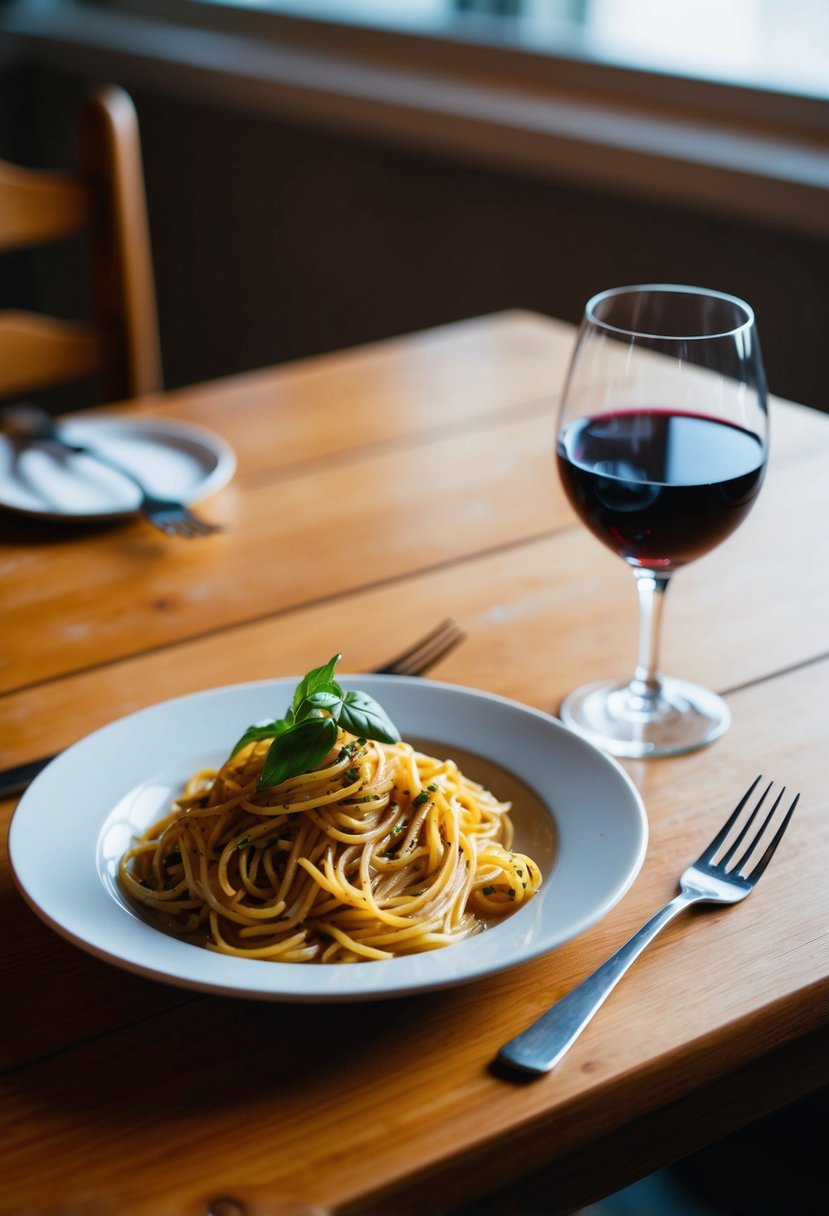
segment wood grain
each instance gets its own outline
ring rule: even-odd
[[[0,1127],[22,1212],[46,1212],[67,1164],[60,1153],[44,1163],[39,1143],[27,1143],[18,1121],[46,1129],[51,1143],[73,1143],[73,1174],[120,1212],[148,1214],[161,1190],[172,1211],[195,1211],[214,1194],[229,1193],[266,1212],[265,1197],[277,1195],[343,1212],[369,1205],[403,1170],[422,1210],[440,1214],[460,1159],[479,1185],[503,1183],[739,1068],[824,1024],[829,1008],[829,984],[813,982],[829,950],[827,923],[814,920],[814,892],[821,884],[829,831],[821,806],[825,770],[813,763],[829,703],[829,663],[815,665],[806,684],[797,672],[734,696],[736,726],[716,753],[699,753],[667,764],[641,767],[653,836],[642,877],[602,925],[544,959],[461,990],[400,1002],[337,1009],[297,1009],[204,997],[149,1017],[140,1004],[122,1030],[12,1072],[0,1112]],[[580,978],[674,891],[676,877],[735,800],[734,774],[752,774],[760,751],[767,772],[796,781],[804,793],[796,824],[755,895],[738,908],[690,915],[669,930],[618,989],[598,1020],[551,1077],[529,1086],[506,1082],[488,1067],[499,1045]],[[816,712],[794,732],[781,729],[805,695]],[[507,1136],[511,1151],[491,1161],[491,1144]],[[173,1167],[157,1161],[159,1142]],[[694,793],[677,803],[676,786]],[[205,1161],[203,1143],[215,1145]]]
[[[824,475],[828,418],[776,401],[774,460],[756,510],[729,542],[676,577],[665,624],[665,669],[699,679],[726,694],[734,715],[730,731],[710,749],[666,761],[626,763],[647,807],[651,837],[643,869],[627,895],[598,925],[544,958],[459,989],[404,1000],[336,1007],[292,1007],[204,996],[121,973],[58,937],[20,900],[5,852],[0,860],[0,912],[7,928],[0,960],[6,1022],[0,1116],[4,1211],[24,1216],[203,1216],[224,1197],[247,1216],[440,1216],[484,1198],[497,1216],[510,1212],[506,1189],[521,1180],[527,1203],[539,1178],[575,1206],[752,1118],[827,1081],[828,947],[824,893],[829,844],[825,726],[829,709],[829,575],[821,554],[829,483]],[[637,609],[629,571],[577,525],[552,476],[549,383],[560,379],[573,331],[539,317],[511,313],[165,397],[147,398],[137,409],[215,425],[238,449],[239,477],[209,505],[231,525],[222,538],[180,546],[154,539],[140,523],[62,535],[8,521],[4,524],[0,764],[12,764],[64,746],[110,719],[170,696],[231,682],[300,672],[340,649],[350,671],[364,670],[394,654],[446,614],[458,619],[468,639],[435,669],[436,678],[493,691],[554,712],[562,696],[582,680],[630,671]],[[676,880],[759,769],[803,794],[798,813],[775,861],[751,898],[737,908],[689,914],[671,926],[636,966],[553,1075],[530,1085],[508,1080],[491,1066],[498,1047],[597,965],[675,891]],[[321,426],[334,401],[347,404],[348,427]],[[0,805],[4,825],[15,805]]]

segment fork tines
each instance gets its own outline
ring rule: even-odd
[[[222,530],[220,525],[210,523],[186,509],[168,510],[156,510],[146,510],[147,519],[168,536],[177,536],[188,539],[213,534]]]
[[[786,829],[801,796],[796,794],[788,809],[775,827],[773,823],[786,791],[785,785],[781,788],[758,828],[752,832],[753,827],[774,783],[770,781],[743,822],[741,817],[752,795],[763,778],[759,774],[700,860],[745,878],[752,885],[760,877],[771,859]],[[754,866],[747,872],[750,862]],[[725,850],[720,856],[720,851],[725,846]]]
[[[388,674],[418,675],[433,665],[463,641],[466,636],[453,620],[447,618],[413,645],[379,670]]]

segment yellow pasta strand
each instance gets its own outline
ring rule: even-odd
[[[509,913],[531,897],[542,883],[539,868],[531,858],[512,851],[511,807],[462,774],[454,762],[419,753],[407,743],[389,745],[358,740],[340,729],[336,746],[317,769],[260,792],[257,786],[271,740],[263,739],[248,745],[216,771],[202,770],[191,777],[169,813],[151,828],[123,855],[118,876],[125,893],[156,916],[163,928],[188,936],[219,953],[271,961],[333,963],[376,961],[444,947],[481,931],[488,920]]]

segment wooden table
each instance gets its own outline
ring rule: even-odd
[[[4,1010],[0,1209],[15,1216],[256,1216],[449,1213],[489,1194],[487,1212],[516,1212],[541,1187],[553,1212],[587,1202],[827,1082],[829,1006],[827,911],[829,658],[829,417],[776,399],[772,404],[773,458],[759,504],[732,539],[677,577],[666,608],[664,668],[707,683],[728,697],[734,724],[715,746],[679,759],[626,764],[648,807],[651,835],[646,862],[631,890],[598,926],[550,955],[489,980],[418,998],[342,1007],[279,1005],[201,995],[121,972],[70,945],[42,924],[18,894],[4,853],[2,887]],[[554,713],[564,693],[587,679],[631,673],[637,623],[631,574],[575,521],[558,485],[551,458],[554,411],[574,333],[568,325],[515,311],[144,400],[132,413],[201,422],[227,438],[239,457],[234,481],[202,507],[227,530],[205,541],[168,541],[140,519],[105,528],[63,529],[7,516],[1,522],[0,768],[64,747],[108,720],[165,698],[228,682],[300,673],[340,649],[348,670],[369,669],[451,614],[469,639],[433,672],[436,678],[501,693]],[[733,909],[686,917],[665,931],[554,1073],[528,1085],[507,1082],[490,1067],[497,1048],[587,973],[675,891],[676,878],[758,770],[803,791],[800,810],[772,866],[752,899]]]

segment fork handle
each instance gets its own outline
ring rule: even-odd
[[[67,440],[56,431],[48,437],[61,448],[76,455],[82,455],[100,464],[108,467],[130,481],[139,491],[142,495],[146,493],[146,488],[138,476],[112,456],[86,444],[80,444]]]
[[[498,1060],[526,1073],[541,1074],[552,1070],[581,1033],[632,964],[665,926],[678,914],[699,898],[682,892],[650,918],[621,948],[524,1031],[503,1046],[498,1053]]]
[[[143,495],[147,490],[139,477],[114,457],[84,443],[78,443],[64,437],[59,423],[48,411],[37,405],[28,403],[19,403],[6,407],[3,411],[3,419],[11,433],[30,442],[51,442],[63,450],[78,455],[82,455],[112,469],[132,482]]]

